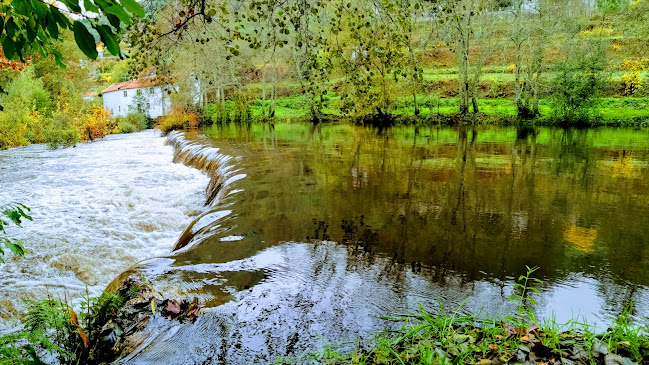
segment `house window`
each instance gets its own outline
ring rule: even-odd
[[[121,106],[118,106],[118,112],[121,112]]]
[[[126,97],[127,97],[127,92],[125,89],[123,96]]]

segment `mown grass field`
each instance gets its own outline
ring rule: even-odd
[[[626,97],[622,98],[600,98],[590,112],[592,119],[599,124],[617,124],[627,122],[631,124],[640,124],[639,119],[649,119],[649,97]],[[277,99],[275,103],[275,117],[282,120],[301,119],[306,118],[309,114],[307,98],[303,96],[291,96]],[[436,115],[448,116],[458,113],[457,101],[453,98],[438,98],[420,94],[418,98],[421,116]],[[494,99],[483,98],[478,100],[480,112],[489,115],[507,117],[512,117],[516,115],[516,109],[511,100],[502,98]],[[396,115],[403,116],[413,116],[415,109],[411,97],[402,97],[397,100],[391,112]],[[338,105],[340,101],[339,97],[334,96],[326,99],[324,113],[332,115],[342,115]],[[542,117],[552,117],[554,112],[553,101],[549,99],[542,99],[539,104],[540,112]],[[258,100],[252,103],[251,111],[254,117],[262,116],[262,102]],[[266,111],[271,104],[267,100],[265,107]],[[536,121],[543,124],[543,119],[537,119]]]

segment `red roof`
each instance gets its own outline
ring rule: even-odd
[[[105,89],[101,92],[102,94],[116,91],[132,89],[146,87],[154,86],[160,83],[152,78],[147,78],[145,79],[133,80],[114,84]]]

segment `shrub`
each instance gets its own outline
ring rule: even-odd
[[[625,94],[632,95],[636,93],[643,85],[642,79],[641,75],[639,71],[634,71],[629,73],[622,75],[622,79],[625,87]]]
[[[555,75],[552,81],[552,93],[551,98],[555,108],[556,117],[565,122],[582,122],[588,119],[592,108],[597,105],[599,93],[603,89],[605,77],[604,78],[605,61],[601,44],[588,43],[577,46],[574,53],[565,60],[558,63]]]
[[[138,112],[132,112],[124,116],[118,116],[115,120],[115,127],[112,131],[112,133],[131,133],[144,130],[148,128],[149,124],[148,119],[144,113]]]
[[[44,142],[48,144],[50,148],[56,148],[60,146],[66,147],[71,146],[80,141],[80,134],[74,125],[74,120],[71,116],[57,112],[52,118],[50,122],[45,125],[44,132]]]
[[[102,138],[112,130],[115,122],[111,117],[110,112],[102,107],[94,104],[93,106],[89,107],[86,113],[81,116],[77,128],[83,139],[91,141],[97,138]]]
[[[194,128],[198,127],[199,121],[199,115],[195,112],[183,112],[176,110],[167,115],[159,117],[157,123],[156,128],[160,129],[163,133],[167,133],[172,130],[188,128]]]
[[[7,94],[1,98],[0,103],[4,106],[4,111],[0,115],[0,149],[1,149],[43,141],[43,134],[41,129],[41,125],[44,119],[51,115],[52,105],[49,93],[44,89],[42,81],[35,78],[33,67],[28,67],[15,79],[14,79],[6,90]]]

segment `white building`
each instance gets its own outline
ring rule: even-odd
[[[124,116],[130,112],[141,111],[151,118],[156,118],[167,113],[170,107],[170,101],[168,96],[162,85],[158,85],[153,78],[144,78],[146,79],[135,80],[124,82],[114,84],[102,91],[103,102],[104,108],[111,111],[113,116]]]

